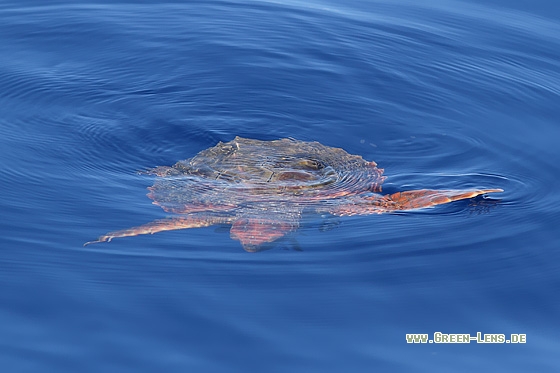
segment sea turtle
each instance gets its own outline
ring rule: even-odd
[[[217,224],[229,224],[231,237],[240,241],[245,250],[252,252],[262,249],[262,245],[275,240],[298,228],[303,211],[314,211],[318,213],[328,213],[337,216],[362,215],[423,208],[468,198],[487,193],[504,191],[500,189],[464,190],[414,190],[381,195],[381,185],[386,177],[376,163],[348,153],[342,149],[326,146],[316,142],[306,142],[288,138],[270,141],[262,141],[237,137],[228,143],[220,142],[215,146],[200,152],[192,158],[178,162],[171,167],[159,166],[147,172],[158,176],[148,195],[162,209],[177,216],[106,234],[86,244],[109,241],[114,238],[156,233],[162,231],[211,226]]]

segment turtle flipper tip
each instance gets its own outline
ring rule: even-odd
[[[504,192],[504,189],[498,188],[494,189],[492,189],[487,192]]]
[[[476,191],[480,194],[494,193],[499,192],[504,192],[504,190],[500,188],[496,188],[492,189],[488,189],[478,190]]]
[[[89,241],[83,244],[83,247],[85,247],[89,245],[104,242],[109,242],[111,241],[113,237],[111,236],[102,236],[97,239],[98,240]]]

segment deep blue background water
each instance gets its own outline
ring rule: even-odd
[[[557,371],[560,366],[559,313],[560,136],[560,13],[557,2],[416,2],[338,1],[306,1],[102,2],[1,2],[0,7],[0,266],[0,365],[2,372],[221,372],[520,371]],[[416,212],[334,219],[310,215],[293,237],[298,243],[279,242],[273,249],[255,254],[246,253],[223,226],[129,238],[84,248],[81,244],[111,230],[133,226],[167,216],[144,195],[154,180],[135,171],[170,164],[237,135],[266,140],[287,137],[319,141],[375,161],[387,171],[386,190],[421,188],[504,188],[502,194]],[[526,345],[406,344],[405,333],[527,333]]]

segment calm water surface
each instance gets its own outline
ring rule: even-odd
[[[560,26],[556,2],[434,2],[317,1],[94,2],[3,2],[0,6],[0,214],[0,365],[5,372],[372,372],[559,371],[560,198],[557,192],[560,172]],[[106,232],[136,225],[167,216],[145,196],[154,179],[136,172],[159,165],[169,165],[236,135],[264,140],[288,137],[339,147],[385,167],[387,192],[421,188],[503,188],[504,193],[415,212],[344,218],[307,216],[298,231],[266,252],[245,253],[226,227],[213,227],[123,239],[83,248],[81,244]],[[527,344],[406,344],[405,333],[525,333]]]

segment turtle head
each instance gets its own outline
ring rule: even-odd
[[[272,242],[282,237],[292,230],[296,228],[292,223],[278,219],[277,221],[270,218],[260,218],[256,217],[248,218],[242,217],[233,222],[230,232],[232,239],[239,240],[246,251],[251,252],[261,251],[266,249],[265,244]]]

